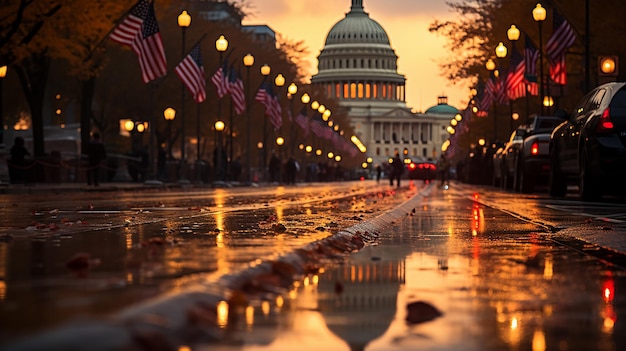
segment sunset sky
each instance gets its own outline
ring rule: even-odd
[[[450,11],[444,0],[362,0],[365,11],[386,30],[391,42],[391,46],[399,57],[398,72],[406,76],[407,106],[420,112],[437,103],[437,97],[442,94],[448,96],[449,104],[462,109],[461,102],[466,102],[469,88],[462,86],[453,86],[443,77],[437,63],[447,55],[444,46],[446,42],[445,38],[429,33],[428,26],[436,19],[441,20],[453,18],[456,14]],[[312,74],[317,72],[317,57],[323,48],[326,36],[334,24],[343,19],[350,9],[352,0],[319,0],[315,1],[289,0],[248,0],[250,15],[243,24],[267,24],[275,31],[293,41],[304,41],[310,52]]]

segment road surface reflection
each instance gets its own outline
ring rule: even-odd
[[[558,244],[540,227],[502,214],[475,201],[467,194],[440,192],[428,198],[424,204],[384,233],[379,246],[369,246],[315,275],[309,276],[282,299],[256,302],[245,308],[245,317],[232,316],[227,320],[225,340],[200,346],[200,350],[412,350],[618,350],[626,348],[624,328],[617,322],[624,311],[626,299],[618,293],[625,283],[623,270],[602,261]],[[408,321],[407,305],[417,302],[441,312],[441,317],[428,316],[429,308],[422,310],[422,319]]]

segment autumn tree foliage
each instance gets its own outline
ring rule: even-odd
[[[532,11],[538,2],[537,0],[460,0],[448,2],[450,9],[458,15],[457,19],[448,21],[436,20],[431,23],[429,30],[447,38],[448,42],[449,55],[440,62],[441,73],[454,83],[465,79],[475,84],[478,79],[484,79],[488,74],[484,66],[488,58],[495,58],[494,48],[501,40],[509,49],[509,55],[513,44],[508,41],[507,30],[514,23],[522,32],[520,39],[515,45],[521,53],[524,48],[524,35],[528,35],[537,47],[539,38],[539,26],[532,16]],[[552,32],[552,14],[556,11],[570,23],[577,34],[577,39],[566,55],[569,81],[568,86],[568,95],[565,99],[565,106],[570,106],[585,93],[582,88],[585,67],[584,56],[586,29],[585,24],[586,10],[586,1],[589,6],[589,35],[590,60],[589,64],[592,87],[597,83],[597,59],[598,55],[615,54],[626,58],[626,44],[619,40],[626,34],[626,28],[620,25],[621,18],[612,14],[626,12],[626,3],[618,0],[593,1],[589,0],[548,0],[540,2],[547,10],[547,17],[543,25],[542,35],[544,46]],[[508,57],[500,64],[506,68],[508,64]],[[547,63],[544,59],[545,70],[547,73]]]
[[[219,66],[218,54],[215,50],[215,39],[224,34],[230,42],[225,58],[229,64],[235,65],[245,80],[246,71],[240,60],[246,53],[255,55],[255,63],[250,72],[250,94],[254,94],[263,77],[259,73],[259,68],[263,63],[272,66],[272,77],[279,73],[285,76],[287,85],[295,81],[301,88],[306,81],[306,69],[302,66],[308,50],[304,44],[278,34],[277,46],[256,42],[251,34],[243,32],[240,27],[224,21],[209,21],[198,16],[193,1],[177,2],[170,0],[155,1],[155,11],[167,56],[168,74],[149,84],[142,83],[136,56],[130,49],[108,40],[109,33],[126,15],[137,0],[7,0],[0,3],[0,64],[8,64],[10,75],[18,78],[27,109],[32,121],[34,156],[45,157],[43,126],[49,111],[44,111],[45,104],[57,90],[64,90],[78,102],[83,144],[87,141],[93,125],[114,143],[119,127],[118,120],[124,118],[148,118],[152,113],[160,117],[164,108],[171,107],[181,111],[181,83],[172,68],[182,59],[181,32],[176,19],[182,8],[188,8],[192,16],[192,26],[186,30],[186,50],[200,41],[207,80],[208,102],[196,105],[187,93],[185,99],[187,120],[184,126],[178,117],[174,124],[173,136],[166,134],[163,122],[157,124],[157,142],[176,140],[184,127],[187,136],[200,135],[213,136],[212,126],[218,114],[215,88],[208,79]],[[248,0],[227,3],[244,18],[254,9]],[[255,103],[252,95],[252,124],[261,125],[264,117],[262,107]],[[333,112],[333,117],[349,134],[349,125],[338,106]],[[241,139],[245,124],[242,118],[235,118],[231,127]],[[224,97],[222,118],[228,118],[229,97]],[[252,128],[252,140],[260,139],[260,128]],[[281,101],[284,111],[289,110],[289,101],[283,96]],[[211,153],[209,144],[202,144],[202,155]],[[14,116],[16,111],[9,109]]]
[[[74,76],[84,80],[95,77],[105,63],[103,55],[94,54],[98,44],[112,26],[115,20],[127,7],[130,1],[102,0],[87,1],[75,0],[8,0],[0,3],[0,62],[7,65],[16,72],[30,111],[33,131],[34,155],[39,158],[45,154],[43,129],[44,123],[43,108],[50,70],[53,61],[64,61],[68,70],[68,76]]]

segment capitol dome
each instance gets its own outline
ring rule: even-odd
[[[369,14],[363,10],[362,0],[357,0],[352,3],[351,11],[347,14],[345,18],[336,23],[327,35],[325,45],[348,43],[368,43],[390,45],[389,37],[383,27],[377,22],[369,17]]]
[[[425,114],[449,115],[453,116],[459,113],[458,109],[450,105],[448,105],[446,96],[440,96],[438,99],[438,104],[429,108],[425,111]]]
[[[375,105],[387,108],[406,108],[405,97],[405,76],[398,73],[397,68],[398,57],[390,44],[390,40],[384,28],[364,11],[363,0],[351,0],[352,4],[349,12],[331,28],[327,35],[324,47],[318,58],[318,73],[311,78],[313,84],[322,87],[328,92],[328,96],[337,98],[343,106],[353,108]]]

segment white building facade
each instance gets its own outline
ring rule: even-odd
[[[405,76],[398,73],[397,66],[398,57],[391,46],[389,38],[384,28],[364,11],[363,0],[352,0],[350,11],[345,17],[333,26],[327,35],[324,47],[318,57],[318,73],[312,77],[312,84],[323,87],[328,97],[339,99],[341,107],[346,109],[348,117],[357,137],[363,142],[367,149],[364,159],[371,158],[375,164],[386,164],[396,151],[405,158],[414,161],[440,157],[442,143],[449,137],[446,129],[459,110],[447,104],[447,97],[440,96],[437,104],[423,113],[415,113],[406,104]]]

